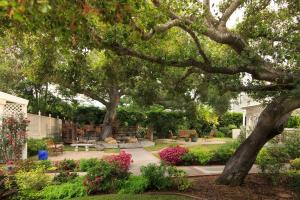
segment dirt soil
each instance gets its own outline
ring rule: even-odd
[[[285,184],[278,185],[276,186],[272,185],[270,181],[258,174],[251,174],[253,175],[248,175],[243,185],[238,187],[233,187],[221,185],[217,185],[215,182],[217,176],[207,176],[199,177],[191,179],[192,183],[192,187],[185,193],[191,195],[210,200],[272,200],[300,200],[300,196],[294,191]]]

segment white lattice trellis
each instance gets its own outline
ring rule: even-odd
[[[0,91],[0,128],[1,126],[3,117],[15,117],[19,115],[23,115],[25,118],[27,115],[27,110],[28,100],[12,95],[5,93]],[[23,149],[22,152],[22,159],[26,159],[27,157],[27,144],[25,144]]]
[[[4,105],[3,116],[8,117],[20,115],[20,114],[24,114],[24,105],[13,103],[7,103]]]

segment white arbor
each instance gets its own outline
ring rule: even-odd
[[[20,114],[24,116],[25,117],[27,117],[27,106],[29,101],[25,99],[12,95],[5,93],[0,91],[0,126],[4,117],[14,117],[20,115]],[[26,159],[27,157],[27,145],[26,143],[22,152],[22,159]]]

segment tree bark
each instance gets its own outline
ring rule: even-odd
[[[285,124],[290,116],[291,112],[294,108],[288,107],[293,104],[288,104],[283,100],[279,100],[277,99],[271,103],[264,109],[259,118],[256,126],[251,134],[239,147],[234,154],[229,160],[226,165],[222,173],[217,180],[217,183],[226,185],[237,186],[242,184],[249,171],[254,163],[256,159],[257,155],[263,146],[271,139],[275,136],[282,133]]]
[[[112,88],[112,89],[109,95],[110,96],[110,100],[109,102],[106,106],[106,113],[103,122],[103,127],[101,137],[102,141],[103,140],[110,135],[112,135],[112,132],[113,124],[116,118],[116,111],[120,101],[120,94],[117,88]]]

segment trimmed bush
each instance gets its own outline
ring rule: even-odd
[[[190,152],[187,153],[182,155],[184,156],[181,157],[182,162],[181,160],[181,164],[187,166],[194,165],[198,164],[198,158],[194,153]]]
[[[149,182],[148,184],[148,179],[142,176],[130,176],[128,180],[124,181],[124,182],[121,187],[121,191],[120,189],[119,194],[136,194],[143,193],[148,188]]]
[[[57,184],[59,184],[73,181],[77,178],[75,177],[78,177],[78,174],[76,173],[64,172],[60,172],[59,174],[54,177],[53,181]]]
[[[58,170],[63,171],[73,171],[78,168],[79,164],[79,163],[71,159],[64,159],[64,160],[56,162],[55,165],[56,166]]]
[[[213,152],[203,149],[199,148],[197,149],[195,149],[191,151],[191,152],[197,160],[197,161],[200,165],[204,165],[208,163],[213,157]]]
[[[18,187],[18,198],[22,200],[29,200],[27,199],[33,200],[38,199],[36,200],[42,199],[41,196],[40,191],[45,187],[51,183],[51,178],[48,174],[47,176],[44,172],[44,169],[38,168],[28,172],[24,171],[21,170],[16,173],[16,180]]]
[[[99,160],[95,158],[90,158],[92,159],[81,159],[80,162],[79,166],[79,170],[83,172],[87,172],[90,168],[92,168],[97,165],[100,161]]]
[[[288,175],[290,179],[289,184],[290,182],[291,187],[294,187],[296,191],[300,191],[300,170],[290,170],[288,173]]]
[[[162,161],[168,164],[175,165],[176,165],[182,162],[182,156],[188,152],[188,149],[184,147],[177,146],[175,147],[169,147],[159,152],[159,155]]]
[[[188,180],[184,171],[180,170],[173,166],[151,164],[144,166],[141,169],[142,176],[148,180],[148,189],[151,190],[159,190],[170,189],[185,190],[190,186],[190,184]]]
[[[215,136],[219,138],[221,138],[225,137],[225,134],[223,132],[219,131],[217,131]]]
[[[44,188],[40,193],[41,199],[50,200],[70,199],[73,198],[78,197],[82,197],[87,196],[87,191],[83,184],[82,183],[82,177],[78,177],[74,182],[70,183],[71,182],[60,184],[62,185],[50,185]]]
[[[27,148],[28,156],[33,156],[37,155],[39,150],[47,150],[47,144],[45,140],[41,139],[28,139],[27,144]]]
[[[213,158],[212,156],[211,162],[221,164],[226,164],[226,163],[234,153],[240,144],[239,142],[230,142],[223,145],[217,149],[213,151]]]
[[[296,170],[300,170],[300,158],[296,158],[298,159],[295,159],[291,161],[290,162],[291,168]]]
[[[286,141],[284,143],[284,147],[286,152],[290,158],[291,159],[295,159],[300,157],[300,133],[298,132],[294,132],[296,133],[289,133],[287,139],[286,137]]]
[[[222,127],[228,127],[230,125],[235,125],[236,127],[240,127],[242,124],[243,119],[243,115],[242,113],[232,112],[228,112],[226,113],[220,117],[219,122],[219,126]]]

